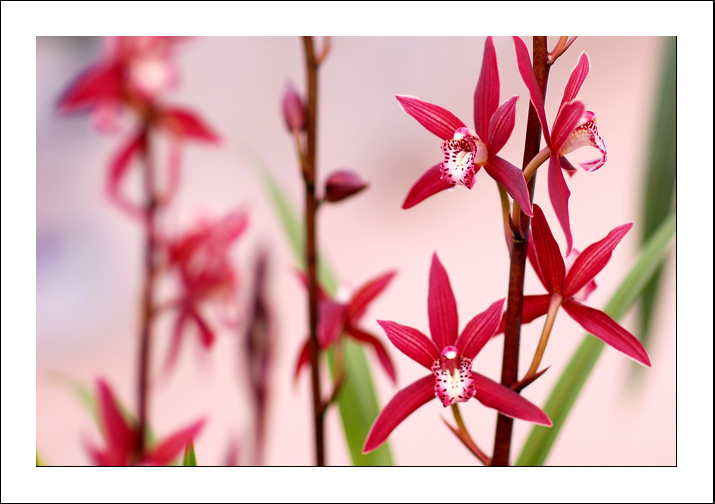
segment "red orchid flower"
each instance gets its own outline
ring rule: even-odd
[[[163,466],[168,464],[184,450],[187,444],[197,436],[205,423],[204,418],[168,437],[142,456],[138,454],[139,440],[139,429],[124,417],[119,407],[114,394],[108,384],[100,378],[97,382],[97,393],[99,421],[107,446],[103,450],[87,444],[87,449],[93,462],[97,465],[106,466],[151,465]]]
[[[171,369],[178,355],[179,348],[188,322],[192,321],[199,330],[202,345],[209,350],[215,339],[215,333],[201,313],[201,305],[207,302],[218,300],[228,306],[235,300],[238,288],[238,277],[229,258],[229,248],[238,239],[248,226],[248,215],[244,212],[237,209],[218,221],[206,220],[199,222],[195,229],[180,238],[164,243],[168,253],[168,268],[177,270],[183,291],[179,299],[175,304],[178,308],[178,314],[175,322],[172,343],[167,360],[166,368]]]
[[[579,164],[586,171],[594,171],[604,165],[607,159],[607,151],[596,125],[596,114],[590,111],[586,111],[583,103],[575,99],[590,69],[590,62],[586,53],[582,53],[577,64],[572,71],[565,87],[560,105],[551,132],[547,123],[543,101],[530,60],[526,44],[518,37],[514,37],[518,65],[521,76],[530,93],[532,103],[538,114],[546,143],[550,150],[550,158],[548,172],[548,181],[549,195],[555,212],[565,234],[567,242],[567,253],[573,248],[568,209],[568,201],[570,193],[561,169],[565,168],[570,175],[576,170],[567,159],[563,156],[583,146],[592,146],[599,150],[601,158]]]
[[[322,349],[328,349],[340,336],[344,334],[359,342],[371,345],[375,351],[381,364],[392,381],[396,381],[394,366],[386,350],[377,337],[361,328],[359,324],[369,305],[387,286],[397,272],[391,271],[369,281],[358,289],[348,301],[342,302],[337,299],[330,299],[323,290],[319,287],[319,314],[318,337]],[[295,378],[297,378],[302,368],[309,360],[310,341],[306,340],[300,352],[295,371]],[[305,276],[301,272],[300,276],[304,286],[307,282]]]
[[[416,329],[388,321],[378,321],[393,344],[406,355],[430,370],[431,374],[422,378],[397,393],[378,416],[369,433],[363,449],[363,454],[376,449],[403,420],[422,405],[437,397],[445,407],[474,397],[483,404],[508,416],[525,420],[548,426],[552,425],[550,419],[536,406],[512,390],[472,370],[472,361],[496,332],[501,316],[504,299],[498,301],[472,319],[458,337],[458,318],[456,302],[447,273],[435,253],[432,259],[429,284],[428,310],[431,339]]]
[[[489,175],[506,189],[509,194],[521,207],[527,215],[531,215],[530,199],[522,171],[518,168],[497,155],[511,135],[515,122],[517,95],[499,106],[500,85],[496,55],[492,38],[488,37],[485,46],[482,68],[474,96],[474,117],[476,132],[470,129],[450,111],[440,106],[422,101],[415,97],[398,95],[397,98],[404,111],[413,117],[429,131],[442,139],[443,162],[433,166],[413,185],[403,204],[404,209],[410,208],[430,196],[456,185],[472,188],[475,174],[483,166]]]
[[[639,341],[604,312],[586,306],[581,303],[595,287],[594,278],[607,264],[615,247],[632,227],[632,223],[621,225],[610,232],[606,237],[583,250],[575,259],[571,267],[567,268],[541,208],[534,204],[534,217],[532,221],[532,238],[529,244],[528,257],[541,282],[549,294],[524,297],[522,323],[525,324],[547,313],[554,298],[571,318],[580,324],[584,329],[612,347],[643,365],[650,367],[651,361],[645,349]],[[499,332],[503,331],[503,322]]]
[[[120,186],[128,172],[131,162],[147,153],[147,138],[149,125],[168,132],[172,139],[168,171],[168,187],[163,201],[168,201],[174,193],[177,185],[180,161],[180,144],[185,139],[217,143],[220,137],[195,113],[184,108],[161,105],[158,101],[160,95],[175,85],[178,79],[173,58],[174,47],[181,37],[107,37],[105,41],[105,53],[102,60],[85,71],[75,80],[60,100],[58,107],[61,112],[69,113],[91,109],[94,124],[101,131],[116,131],[119,127],[119,118],[123,109],[130,110],[142,118],[143,126],[126,140],[114,155],[110,164],[106,186],[108,197],[130,216],[142,218],[145,210],[121,193]]]

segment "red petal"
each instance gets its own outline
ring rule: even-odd
[[[363,315],[367,307],[387,286],[397,272],[395,271],[390,271],[375,279],[369,281],[356,292],[348,304],[346,314],[346,319],[355,324]]]
[[[198,115],[186,109],[176,108],[168,108],[162,111],[160,122],[167,128],[176,135],[182,138],[186,137],[198,140],[212,142],[219,142],[220,138],[214,131],[210,129]]]
[[[577,171],[577,169],[569,162],[565,156],[562,156],[558,158],[562,168],[563,169],[564,169],[571,178]]]
[[[330,300],[324,300],[319,302],[319,312],[318,335],[321,347],[324,349],[328,348],[342,333],[345,316],[346,305]]]
[[[532,232],[539,265],[543,276],[544,284],[549,293],[561,293],[564,281],[565,273],[565,265],[558,246],[552,234],[542,210],[538,205],[534,205],[534,217],[532,220]]]
[[[552,422],[542,410],[511,389],[499,384],[484,376],[476,372],[472,372],[476,392],[475,397],[483,404],[488,407],[495,409],[501,413],[510,417],[524,420],[547,426],[552,426]]]
[[[166,439],[150,453],[146,457],[145,462],[161,466],[166,465],[172,461],[177,456],[185,450],[187,444],[195,438],[202,428],[206,421],[205,419],[201,419],[188,427],[183,429]]]
[[[303,366],[309,362],[310,340],[307,338],[300,352],[299,357],[297,361],[295,370],[294,375],[294,381],[297,381],[298,377]]]
[[[533,235],[529,237],[527,248],[527,256],[534,270],[542,285],[546,288],[546,286],[539,264],[533,237]]]
[[[487,149],[490,158],[494,157],[503,147],[510,137],[513,131],[515,123],[516,103],[520,96],[514,96],[499,107],[493,115],[489,124],[487,140]]]
[[[379,447],[396,427],[408,416],[421,406],[435,398],[435,379],[433,375],[428,375],[398,392],[377,417],[369,432],[362,453],[367,453]]]
[[[206,322],[204,318],[196,311],[192,310],[190,314],[197,326],[199,330],[201,344],[207,349],[210,349],[213,344],[215,340],[215,335],[213,331]]]
[[[372,345],[376,352],[379,360],[388,375],[395,384],[396,381],[396,375],[394,366],[386,350],[380,341],[374,336],[357,328],[350,327],[346,331],[355,339]]]
[[[301,282],[306,289],[308,288],[307,281],[307,276],[303,271],[295,269],[295,273]],[[318,285],[318,294],[319,300],[330,299],[320,285]]]
[[[132,452],[137,448],[137,432],[127,423],[118,406],[114,395],[108,384],[102,379],[98,379],[96,385],[99,404],[100,425],[103,427],[105,436],[108,446],[108,452],[106,455],[114,460],[128,461]]]
[[[174,325],[174,328],[168,354],[164,366],[164,373],[170,373],[176,362],[181,344],[183,340],[183,333],[185,324],[188,319],[188,308],[184,307],[181,307]]]
[[[452,139],[456,130],[463,127],[466,128],[466,125],[450,111],[440,106],[426,102],[412,96],[400,95],[395,95],[404,111],[414,118],[429,131],[444,140]]]
[[[632,227],[634,223],[628,223],[614,229],[603,239],[587,247],[583,252],[578,255],[569,271],[564,284],[564,297],[571,297],[575,294],[598,274],[610,260],[613,251],[617,245],[626,234]]]
[[[612,347],[644,365],[650,367],[651,361],[643,345],[631,334],[618,324],[604,312],[583,305],[571,299],[565,299],[562,305],[566,312],[587,331]]]
[[[473,360],[485,345],[496,333],[501,317],[502,311],[504,304],[504,298],[491,305],[483,312],[475,316],[466,326],[457,340],[455,346],[461,354],[468,358]]]
[[[488,174],[497,182],[504,187],[507,192],[520,206],[523,212],[528,216],[532,216],[531,203],[525,179],[522,170],[513,165],[499,156],[495,156],[494,158],[490,158],[488,162],[484,167]]]
[[[325,201],[332,202],[336,202],[341,201],[349,197],[354,195],[368,187],[369,184],[362,180],[359,176],[352,172],[347,170],[339,170],[332,173],[328,178],[325,185],[324,194]]]
[[[442,162],[428,169],[412,187],[409,192],[402,206],[403,209],[408,209],[416,205],[427,198],[442,191],[454,187],[451,183],[441,177],[441,170]]]
[[[121,102],[121,69],[119,65],[107,66],[103,64],[99,64],[88,69],[75,80],[59,101],[58,107],[61,112],[69,112],[86,107],[94,106],[102,102]]]
[[[284,95],[282,105],[284,119],[287,127],[290,132],[299,132],[305,130],[307,125],[305,105],[304,101],[299,95],[291,83],[288,83]]]
[[[139,134],[129,139],[117,152],[110,163],[106,187],[107,196],[126,213],[133,217],[140,217],[144,215],[144,210],[139,206],[132,202],[123,195],[120,190],[120,185],[122,181],[127,174],[131,164],[133,157],[140,154],[144,151],[146,138],[142,131]]]
[[[428,310],[430,330],[432,338],[436,344],[438,349],[442,349],[455,343],[458,333],[458,315],[456,302],[447,273],[435,252],[432,259],[429,279]]]
[[[564,90],[563,96],[559,108],[560,110],[565,103],[571,102],[575,99],[590,69],[590,62],[587,53],[582,53],[579,58],[579,60],[574,68],[571,72]]]
[[[567,247],[566,254],[567,256],[572,249],[573,244],[568,208],[568,202],[570,195],[570,190],[566,184],[565,179],[556,154],[552,151],[548,169],[548,182],[549,196],[555,213],[565,235]]]
[[[526,45],[522,39],[518,37],[514,37],[515,46],[518,66],[522,79],[530,93],[531,101],[537,113],[542,126],[543,132],[547,145],[551,143],[548,125],[545,114],[543,98],[533,70],[532,65]]]
[[[430,370],[435,361],[440,358],[440,353],[432,340],[416,329],[398,324],[394,322],[378,320],[377,321],[383,329],[390,340],[399,350],[409,357]]]
[[[492,37],[488,37],[485,43],[484,51],[481,70],[474,96],[474,118],[477,135],[482,139],[487,138],[490,120],[498,106],[500,91],[500,84],[496,54]]]
[[[586,111],[583,103],[579,101],[566,103],[559,111],[553,125],[551,149],[558,154],[564,144],[574,130],[580,123]]]
[[[545,295],[525,296],[524,295],[522,313],[522,325],[529,323],[537,318],[546,314],[550,305],[551,295],[546,293]],[[502,334],[505,330],[505,321],[506,313],[501,318],[496,334]]]

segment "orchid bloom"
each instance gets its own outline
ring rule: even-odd
[[[175,322],[172,342],[167,361],[167,369],[171,368],[175,362],[186,327],[187,322],[192,321],[199,330],[202,345],[207,349],[211,347],[215,339],[214,331],[201,313],[201,305],[206,302],[217,300],[230,305],[237,295],[238,278],[229,258],[229,247],[238,239],[248,226],[248,217],[246,213],[237,210],[216,221],[206,220],[199,222],[195,229],[181,237],[165,244],[168,254],[168,268],[177,270],[183,291],[179,299],[175,304],[178,308],[178,315]]]
[[[612,230],[606,237],[583,250],[575,259],[571,267],[567,268],[541,208],[534,204],[534,217],[532,221],[532,237],[529,244],[528,257],[541,282],[549,294],[524,297],[522,323],[525,324],[547,313],[552,303],[558,303],[568,315],[586,330],[607,344],[643,365],[650,367],[651,361],[645,349],[639,341],[604,312],[581,304],[595,287],[594,278],[607,264],[615,247],[632,227],[632,222],[622,225]],[[504,330],[502,321],[500,332]]]
[[[364,315],[370,303],[385,289],[397,272],[391,271],[369,281],[358,289],[349,299],[345,300],[340,292],[335,299],[331,299],[319,286],[319,313],[318,336],[320,347],[324,350],[329,348],[341,335],[345,335],[359,342],[371,345],[375,351],[381,364],[392,381],[396,381],[394,366],[385,348],[378,338],[360,327],[360,321]],[[310,339],[303,344],[297,363],[294,377],[297,378],[303,366],[309,362]],[[305,277],[301,272],[300,276],[303,283],[307,285]]]
[[[97,398],[99,422],[107,445],[105,449],[99,449],[87,443],[87,449],[94,464],[104,466],[151,465],[163,466],[168,464],[182,453],[188,443],[198,435],[205,423],[205,419],[200,420],[163,440],[155,447],[141,456],[138,452],[140,432],[138,428],[125,418],[120,409],[114,394],[109,386],[104,380],[100,379],[97,383]]]
[[[126,140],[113,157],[109,167],[106,188],[109,198],[129,215],[142,218],[144,210],[121,193],[120,186],[128,172],[132,161],[147,154],[147,140],[149,127],[155,127],[170,134],[172,140],[168,176],[169,181],[165,201],[171,198],[177,186],[180,161],[180,144],[185,139],[215,143],[219,141],[218,135],[194,112],[184,108],[166,106],[159,103],[159,97],[175,85],[178,79],[172,56],[179,37],[107,37],[105,41],[105,49],[103,59],[82,73],[71,85],[61,98],[58,107],[62,113],[71,113],[91,109],[94,124],[101,131],[116,131],[119,127],[119,118],[123,109],[130,110],[141,118],[143,125]]]
[[[571,175],[576,170],[563,156],[583,146],[593,146],[601,153],[601,158],[588,161],[579,165],[588,172],[596,170],[605,164],[607,157],[606,147],[598,132],[595,113],[586,110],[583,103],[575,99],[590,69],[590,62],[586,53],[582,53],[567,82],[556,117],[550,131],[546,118],[543,99],[529,58],[528,50],[522,39],[514,37],[518,65],[521,76],[530,94],[532,104],[537,112],[545,140],[550,152],[548,175],[549,196],[558,219],[565,234],[567,243],[567,253],[572,250],[572,237],[568,209],[568,201],[570,193],[561,169],[566,169]]]
[[[504,299],[497,301],[470,321],[459,336],[457,306],[447,273],[435,253],[432,259],[429,284],[428,310],[431,339],[416,329],[388,321],[378,321],[393,344],[406,355],[429,370],[430,374],[420,379],[397,393],[378,416],[367,437],[363,450],[364,454],[379,447],[402,421],[418,408],[434,398],[438,398],[445,407],[476,397],[481,403],[506,415],[548,426],[552,425],[550,419],[536,406],[512,390],[472,370],[472,361],[495,333],[500,321]]]
[[[510,137],[515,123],[516,103],[519,97],[514,96],[499,107],[500,85],[496,55],[492,38],[488,37],[485,46],[482,67],[474,96],[474,118],[476,131],[469,128],[450,111],[440,106],[422,101],[415,97],[398,95],[397,99],[404,110],[429,131],[442,139],[443,162],[433,166],[413,185],[403,204],[404,210],[441,191],[457,185],[463,185],[469,189],[473,187],[475,175],[482,166],[493,179],[504,187],[508,193],[521,207],[527,215],[531,216],[531,206],[525,179],[521,170],[497,155]]]

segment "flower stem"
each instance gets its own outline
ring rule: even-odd
[[[143,456],[146,448],[145,444],[148,425],[148,402],[149,374],[151,351],[151,330],[155,312],[154,303],[154,286],[157,272],[156,251],[156,215],[158,207],[158,200],[156,195],[154,165],[152,159],[150,144],[150,127],[151,123],[148,118],[142,128],[142,147],[144,167],[144,185],[146,237],[144,255],[144,279],[141,310],[140,335],[138,367],[138,412],[139,430],[137,451],[140,460]]]
[[[462,440],[465,445],[485,466],[489,466],[491,462],[489,458],[476,444],[467,430],[463,420],[457,403],[451,405],[458,428],[460,440]]]
[[[562,296],[558,294],[553,294],[551,300],[547,316],[537,348],[530,367],[522,381],[526,381],[536,374],[540,364],[554,324],[556,316],[563,300]]]
[[[519,210],[518,220],[514,219],[518,226],[514,231],[507,305],[501,384],[510,388],[518,379],[518,363],[523,302],[524,279],[530,219]],[[491,462],[492,466],[505,466],[509,464],[509,457],[513,427],[513,419],[500,413],[497,418],[493,457]],[[523,164],[523,170],[540,151],[541,127],[536,110],[530,104],[527,126]],[[549,69],[547,62],[548,51],[545,37],[533,37],[533,67],[542,95],[545,95]],[[535,176],[532,176],[528,184],[531,199],[533,202],[533,195]]]
[[[306,234],[305,247],[308,290],[308,302],[309,322],[311,377],[313,401],[316,465],[325,466],[324,412],[321,395],[319,360],[320,349],[317,330],[318,322],[318,295],[317,272],[316,227],[316,212],[317,208],[315,184],[316,156],[317,95],[318,89],[317,75],[318,63],[315,56],[313,37],[303,37],[307,79],[307,132],[303,174],[305,186],[305,230]]]

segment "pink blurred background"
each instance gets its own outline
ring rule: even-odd
[[[400,273],[368,311],[364,324],[389,345],[376,320],[387,319],[428,331],[426,300],[430,257],[435,250],[450,274],[462,324],[506,293],[508,270],[496,185],[482,170],[472,191],[460,188],[434,196],[407,212],[399,208],[408,190],[425,169],[442,159],[438,140],[400,109],[393,95],[406,93],[444,106],[471,124],[473,92],[481,64],[484,37],[337,37],[320,75],[318,168],[321,178],[334,168],[350,167],[371,183],[370,189],[347,202],[323,208],[318,225],[321,248],[340,280],[352,288],[394,267]],[[88,465],[81,439],[100,442],[100,433],[77,399],[56,377],[57,372],[91,385],[96,377],[106,377],[125,404],[134,405],[136,355],[142,243],[139,228],[103,199],[105,167],[123,136],[96,134],[87,116],[62,117],[54,109],[56,101],[74,76],[100,57],[99,38],[37,38],[37,449],[49,465]],[[251,226],[234,250],[235,263],[247,281],[257,246],[264,244],[271,249],[271,300],[278,331],[270,401],[266,461],[267,465],[309,465],[314,463],[308,374],[292,385],[293,364],[307,328],[304,290],[291,273],[295,260],[247,152],[252,151],[263,159],[298,206],[301,202],[301,185],[293,143],[284,126],[279,103],[288,80],[305,91],[301,42],[295,37],[194,38],[181,46],[177,57],[182,83],[166,100],[196,110],[223,136],[223,146],[186,145],[181,190],[166,221],[177,230],[187,227],[201,214],[218,216],[240,205],[251,209]],[[581,51],[589,53],[592,69],[578,97],[599,116],[598,129],[608,148],[608,163],[598,171],[569,178],[574,246],[582,249],[625,221],[636,223],[597,278],[599,287],[587,304],[602,308],[634,261],[638,244],[641,185],[664,39],[649,37],[581,37],[551,70],[546,115],[552,120],[567,78]],[[547,462],[554,465],[674,465],[676,461],[675,402],[675,254],[665,268],[650,353],[654,368],[645,371],[639,392],[626,387],[631,360],[607,348],[585,387]],[[196,360],[192,338],[184,347],[173,377],[155,384],[151,404],[152,427],[161,437],[205,414],[210,420],[195,444],[200,465],[222,464],[232,439],[238,442],[244,462],[251,461],[250,414],[241,346],[236,335],[224,331],[206,359]],[[441,422],[452,414],[432,401],[405,420],[389,438],[395,462],[401,465],[469,465],[477,462]],[[528,103],[527,92],[519,78],[511,39],[495,38],[502,84],[501,101],[520,94],[515,131],[501,155],[520,165]],[[543,362],[552,368],[524,394],[541,406],[585,331],[561,313]],[[390,346],[399,378],[396,389],[376,365],[373,374],[382,405],[425,370]],[[472,400],[461,409],[471,434],[483,449],[491,453],[495,414]],[[328,464],[350,464],[337,413],[332,411],[327,424]],[[501,364],[501,342],[490,343],[473,364],[476,370],[498,380]],[[526,371],[541,328],[537,321],[524,329],[520,372]],[[537,178],[536,200],[544,209],[562,248],[564,241],[549,205],[544,174]],[[158,323],[154,370],[158,370],[168,343],[168,323]],[[516,421],[513,461],[531,427]],[[526,294],[543,292],[534,274],[528,273]],[[633,312],[621,324],[636,331]],[[571,161],[593,158],[592,152],[578,152]]]

